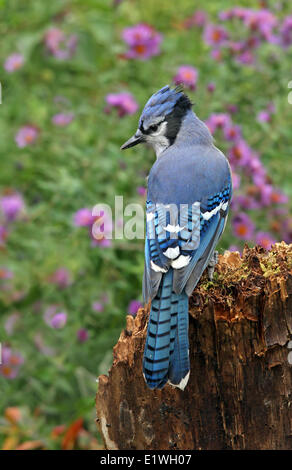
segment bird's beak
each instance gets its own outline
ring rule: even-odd
[[[138,130],[134,136],[133,136],[120,147],[121,150],[127,149],[145,141],[144,137],[140,130]]]

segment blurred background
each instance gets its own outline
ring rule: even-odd
[[[0,193],[0,339],[2,345],[2,364],[0,368],[0,448],[92,449],[103,448],[95,427],[94,401],[98,375],[107,372],[112,360],[112,348],[125,324],[125,314],[135,315],[141,301],[141,284],[143,269],[143,240],[94,240],[91,235],[92,207],[98,203],[106,203],[113,207],[115,195],[122,195],[125,203],[145,203],[146,177],[156,157],[151,150],[141,147],[122,153],[118,147],[136,131],[139,114],[150,95],[166,84],[182,83],[195,105],[194,110],[208,125],[216,140],[216,145],[226,153],[232,166],[234,193],[231,215],[219,248],[221,253],[226,249],[241,251],[245,243],[258,244],[267,249],[276,241],[292,242],[291,192],[292,162],[291,112],[292,108],[292,14],[288,1],[230,1],[108,0],[25,0],[0,0],[0,28],[2,40],[0,55],[0,79],[2,87],[2,103],[0,107],[1,156]],[[103,226],[105,235],[111,230],[109,220]]]

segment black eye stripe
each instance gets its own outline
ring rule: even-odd
[[[151,134],[153,132],[157,131],[159,127],[165,120],[164,118],[163,120],[156,124],[154,124],[147,129],[145,129],[143,125],[143,121],[142,120],[139,128],[141,132],[147,135]]]
[[[158,127],[158,125],[154,125],[150,126],[148,130],[152,131],[153,132],[157,131]]]

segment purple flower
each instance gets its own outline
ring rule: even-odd
[[[235,211],[244,210],[259,209],[261,205],[257,202],[255,198],[250,195],[234,195],[232,201],[232,209]]]
[[[65,268],[61,267],[62,268],[57,269],[49,279],[51,283],[55,284],[61,289],[63,289],[67,287],[72,284],[70,272]]]
[[[52,123],[57,126],[64,127],[70,124],[74,118],[74,114],[72,113],[56,113],[52,118]]]
[[[238,108],[237,105],[231,103],[226,106],[227,111],[231,114],[234,114],[238,112]]]
[[[92,216],[92,212],[90,209],[86,208],[80,208],[74,215],[73,222],[75,226],[80,227],[91,226],[94,220],[94,217]]]
[[[108,214],[102,211],[101,211],[100,215],[94,217],[94,222],[90,230],[90,234],[92,241],[93,246],[107,247],[111,246],[112,230],[112,220]]]
[[[182,84],[186,87],[191,90],[195,90],[197,82],[198,74],[198,73],[197,69],[189,65],[182,65],[177,71],[177,73],[173,79],[174,83],[177,85]]]
[[[237,125],[231,124],[227,124],[223,129],[224,136],[227,141],[236,141],[240,139],[241,137],[241,130],[239,126]]]
[[[142,307],[141,301],[133,300],[129,303],[128,308],[128,314],[135,316],[140,307]]]
[[[136,188],[137,192],[140,196],[145,197],[147,192],[146,188],[144,186],[140,186]]]
[[[210,54],[213,59],[218,62],[221,62],[222,60],[222,51],[220,49],[216,48],[215,48],[211,50]]]
[[[232,172],[232,185],[234,190],[239,188],[240,186],[240,175],[239,175],[233,171]]]
[[[271,193],[271,203],[274,204],[284,204],[288,203],[289,199],[287,195],[283,193],[280,189],[276,189],[274,187]]]
[[[255,60],[254,56],[251,51],[247,50],[243,52],[236,57],[237,62],[238,62],[244,65],[250,65],[254,64]]]
[[[216,87],[215,83],[213,82],[209,82],[207,85],[207,90],[209,93],[213,93],[215,91]]]
[[[118,112],[119,117],[122,117],[126,115],[130,115],[135,113],[138,109],[138,105],[132,94],[128,93],[118,93],[116,94],[108,94],[106,97],[107,106],[105,110],[107,112],[109,112],[111,108],[115,108],[119,111]]]
[[[14,53],[10,55],[9,55],[5,61],[4,66],[5,70],[9,73],[11,73],[19,69],[23,66],[24,60],[24,58],[22,54],[18,53]]]
[[[256,243],[260,245],[267,250],[270,250],[272,245],[277,242],[276,241],[268,232],[263,232],[261,231],[256,234]]]
[[[223,129],[226,127],[231,125],[231,119],[229,115],[228,114],[220,113],[216,114],[214,113],[209,116],[209,117],[205,122],[209,129],[212,134],[214,134],[217,129]]]
[[[0,279],[5,279],[3,280],[12,279],[13,277],[13,272],[5,267],[1,266],[0,267]]]
[[[2,350],[2,364],[0,364],[0,374],[4,377],[8,379],[14,379],[19,375],[20,366],[24,363],[24,359],[22,355],[17,351],[12,350],[9,346],[3,345]]]
[[[206,43],[207,44],[211,46],[217,47],[226,44],[227,41],[229,37],[228,33],[224,27],[220,25],[211,24],[207,24],[204,31],[204,39]]]
[[[262,123],[269,122],[271,118],[271,114],[266,110],[261,110],[257,115],[257,121]]]
[[[48,51],[55,57],[60,60],[64,60],[69,59],[73,56],[76,50],[78,39],[76,35],[71,35],[67,36],[63,31],[57,28],[53,27],[46,32],[44,40]]]
[[[248,165],[249,162],[251,157],[252,152],[250,148],[246,142],[242,139],[239,139],[231,148],[229,152],[229,156],[230,162],[231,164],[236,166],[237,165],[244,166]]]
[[[129,47],[129,49],[125,55],[126,58],[133,59],[138,59],[145,60],[160,53],[160,46],[162,39],[162,35],[154,30],[152,27],[146,24],[137,24],[137,25],[124,29],[122,33],[122,37],[123,39]]]
[[[253,239],[254,233],[254,228],[255,228],[253,223],[247,214],[243,213],[239,213],[234,217],[232,221],[233,231],[234,235],[239,238],[247,241]]]
[[[39,134],[39,133],[38,129],[34,126],[30,125],[26,125],[20,128],[15,136],[15,140],[19,148],[23,148],[34,143],[37,138]]]
[[[92,310],[94,310],[94,311],[99,313],[103,311],[104,310],[104,306],[102,302],[100,302],[96,301],[92,303]]]
[[[1,197],[0,200],[0,206],[1,210],[5,217],[8,222],[14,221],[20,214],[24,210],[25,206],[24,201],[22,197],[19,193],[12,193],[14,194],[9,194]]]
[[[273,37],[273,29],[278,25],[278,21],[273,13],[266,9],[256,10],[246,9],[243,21],[246,26],[252,31],[256,31],[260,34],[262,38],[268,41]]]
[[[292,15],[290,15],[285,18],[280,28],[280,42],[282,46],[286,48],[292,45]]]
[[[87,329],[83,328],[82,328],[77,331],[77,338],[80,343],[83,343],[87,341],[89,337],[89,333]]]
[[[67,314],[63,312],[58,312],[60,313],[56,313],[51,319],[50,326],[55,329],[60,329],[64,327],[67,321]]]

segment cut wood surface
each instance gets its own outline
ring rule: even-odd
[[[220,257],[213,281],[209,282],[205,273],[190,300],[190,326],[189,331],[191,367],[190,380],[184,392],[167,384],[163,390],[151,391],[146,387],[142,373],[142,361],[146,332],[149,307],[140,309],[136,317],[127,316],[127,323],[113,351],[114,359],[108,376],[100,375],[96,403],[98,424],[107,449],[180,449],[292,449],[292,341],[292,287],[292,246],[281,243],[275,245],[269,253],[258,247],[250,249],[246,247],[241,258],[238,252],[226,252]]]

